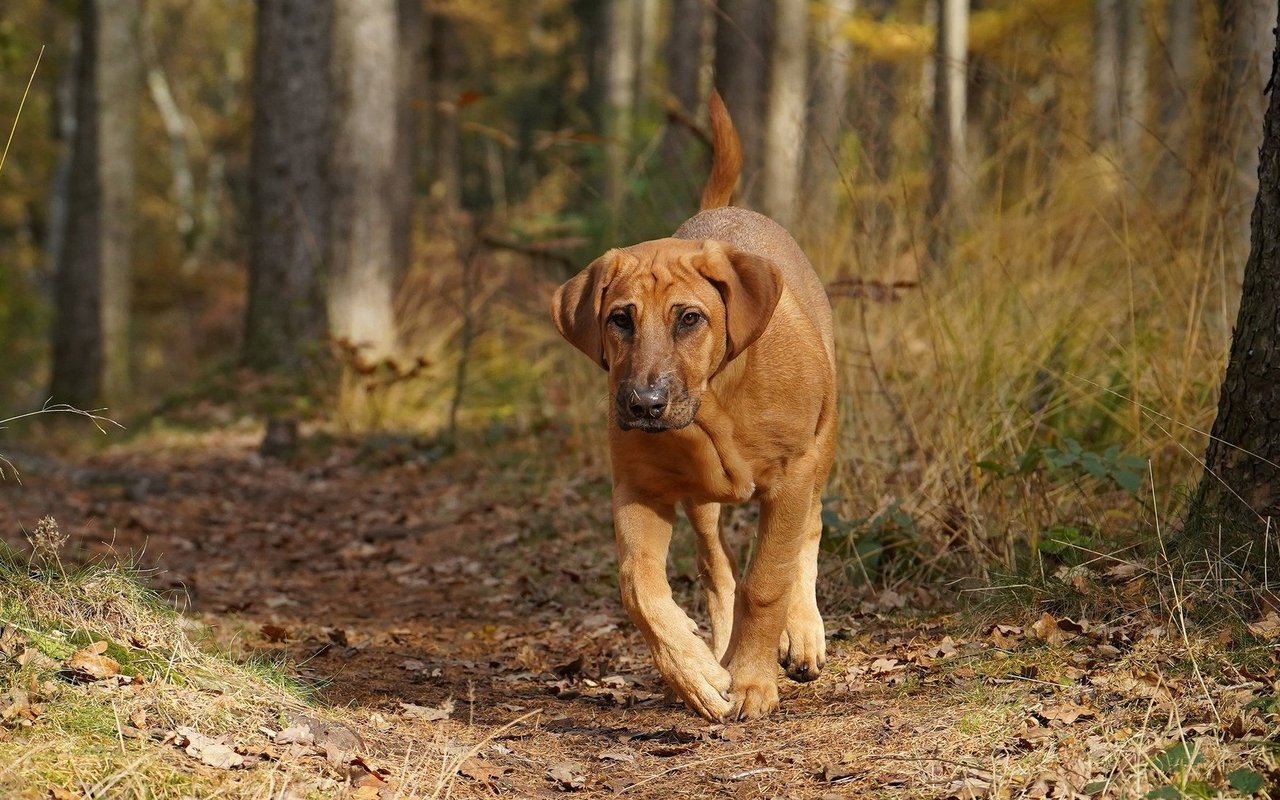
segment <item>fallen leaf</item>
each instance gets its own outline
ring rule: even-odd
[[[1051,645],[1061,644],[1065,639],[1058,627],[1056,619],[1051,615],[1046,612],[1030,626],[1030,629],[1037,637]]]
[[[481,783],[488,783],[504,774],[505,769],[480,758],[473,757],[465,760],[458,767],[458,773],[464,776]]]
[[[582,765],[569,761],[556,764],[546,771],[546,777],[554,783],[563,791],[574,791],[585,787],[586,779]]]
[[[1019,732],[1018,737],[1019,742],[1024,746],[1030,748],[1034,748],[1040,746],[1053,737],[1053,731],[1048,728],[1036,725],[1037,726],[1031,726]]]
[[[180,727],[174,733],[174,743],[192,757],[209,766],[222,769],[231,769],[244,766],[246,760],[231,746],[229,734],[215,738],[206,736],[189,727]]]
[[[1273,610],[1271,610],[1263,617],[1257,621],[1248,624],[1247,627],[1250,633],[1259,638],[1270,641],[1280,637],[1280,614]]]
[[[635,761],[635,750],[609,750],[603,751],[597,754],[597,759],[604,761],[612,761],[629,763]]]
[[[65,666],[78,678],[94,681],[103,680],[120,674],[121,666],[115,659],[105,655],[108,644],[104,641],[99,641],[73,653],[67,660]]]
[[[24,726],[28,726],[43,713],[43,707],[39,704],[32,701],[30,692],[18,688],[14,688],[0,695],[0,722],[8,724],[14,723]]]
[[[230,769],[244,765],[244,758],[231,747],[225,744],[215,743],[199,749],[197,755],[201,762],[209,766],[222,769]]]
[[[988,636],[993,645],[1001,649],[1012,649],[1018,646],[1023,638],[1023,627],[998,624],[993,626]]]
[[[843,763],[836,763],[824,763],[816,777],[820,780],[827,783],[842,783],[851,781],[859,775],[860,771],[850,765]]]
[[[261,635],[267,640],[273,642],[283,642],[290,638],[290,634],[287,628],[279,625],[269,623],[261,626]]]
[[[440,721],[448,719],[454,710],[454,704],[451,698],[447,698],[437,707],[429,707],[403,702],[399,704],[406,716],[427,721]]]
[[[1098,715],[1096,709],[1070,703],[1044,709],[1037,714],[1048,723],[1059,723],[1063,725],[1070,725],[1081,719],[1092,719]]]

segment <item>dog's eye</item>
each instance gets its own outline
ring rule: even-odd
[[[687,311],[681,316],[680,321],[681,327],[686,328],[690,328],[698,324],[702,320],[702,315],[696,311]]]
[[[612,313],[608,318],[608,322],[623,332],[629,332],[632,328],[632,323],[629,315],[624,311],[619,310]]]

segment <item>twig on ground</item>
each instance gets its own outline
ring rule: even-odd
[[[627,786],[618,791],[619,795],[670,774],[690,767],[702,765],[731,758],[749,756],[762,752],[762,748],[748,751],[728,753],[704,759],[700,759],[675,766]]]

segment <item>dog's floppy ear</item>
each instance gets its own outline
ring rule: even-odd
[[[579,273],[557,289],[551,301],[551,315],[560,335],[607,371],[608,365],[604,356],[600,314],[603,294],[616,271],[617,251],[610,250],[594,261]]]
[[[779,269],[772,261],[720,242],[708,241],[704,243],[701,272],[721,293],[726,311],[726,335],[727,341],[726,362],[736,358],[762,334],[770,321],[782,291],[782,279]]]

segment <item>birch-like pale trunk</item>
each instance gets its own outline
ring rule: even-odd
[[[839,140],[845,118],[846,102],[849,85],[849,62],[852,51],[851,41],[842,33],[842,28],[854,12],[856,0],[831,0],[826,5],[816,31],[815,41],[817,57],[813,88],[812,111],[805,158],[805,223],[811,230],[824,231],[834,223],[837,200],[842,191],[842,177],[839,171]]]
[[[141,0],[97,0],[100,44],[98,64],[98,97],[99,131],[98,168],[101,174],[102,203],[101,208],[102,329],[104,353],[104,398],[115,399],[128,392],[131,385],[131,321],[136,169],[138,117],[141,89]]]
[[[326,294],[330,334],[358,346],[363,357],[374,361],[393,356],[397,345],[392,293],[396,275],[394,234],[400,217],[394,205],[400,119],[400,77],[397,0],[336,0],[334,15],[333,72],[336,114],[330,172],[332,194]]]
[[[774,9],[774,38],[772,50],[772,65],[764,145],[762,201],[764,212],[785,227],[790,226],[798,216],[799,196],[807,101],[807,5],[805,0],[778,0]]]

